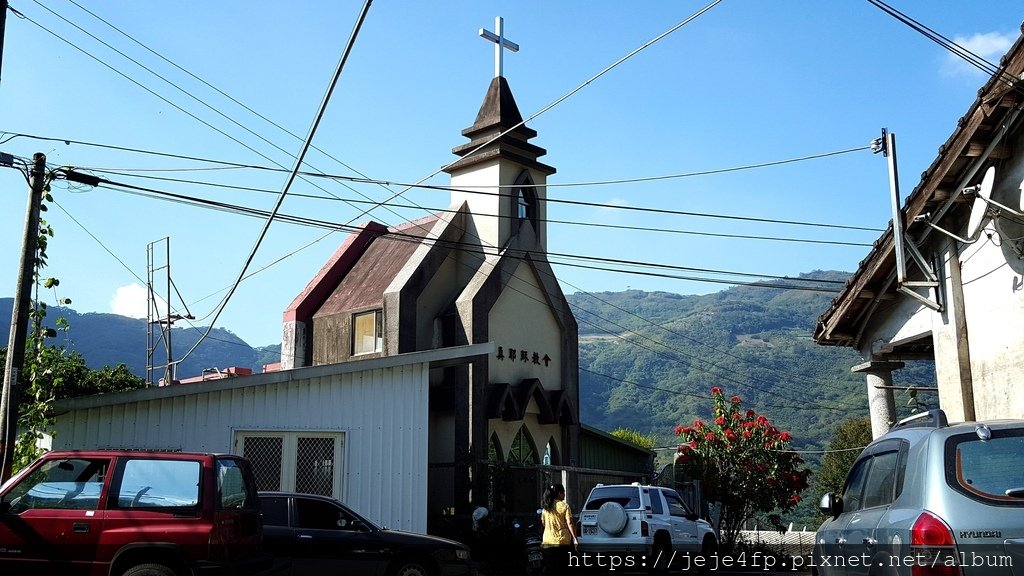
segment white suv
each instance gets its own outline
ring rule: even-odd
[[[670,567],[673,559],[681,555],[712,554],[717,549],[718,539],[713,527],[689,508],[676,491],[670,488],[633,483],[626,485],[598,485],[592,489],[580,515],[579,550],[584,553],[601,553],[640,556],[638,564],[656,569]]]

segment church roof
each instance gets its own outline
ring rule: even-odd
[[[384,292],[438,219],[437,214],[425,218],[405,223],[396,227],[387,227],[374,222],[366,223],[348,237],[285,312],[285,320],[297,320],[304,321],[313,317],[382,306]]]

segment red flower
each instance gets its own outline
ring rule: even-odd
[[[749,419],[754,418],[755,414],[754,410],[750,409],[747,409],[745,413],[745,417]]]
[[[682,434],[684,430],[683,426],[679,425],[674,428],[674,431],[676,435],[680,435]]]
[[[743,431],[742,436],[746,439],[747,439],[751,438],[752,434],[751,430],[749,429],[748,429]]]
[[[792,440],[792,436],[790,432],[786,431],[784,431],[779,434],[779,439],[782,441],[787,442],[791,440]]]
[[[733,421],[739,421],[741,418],[740,414],[737,412],[738,413],[733,413],[731,417]]]
[[[705,439],[709,442],[714,442],[715,438],[715,434],[713,432],[709,432],[705,434]]]
[[[720,416],[715,419],[715,423],[720,426],[725,425],[726,421],[726,420],[724,416]]]
[[[712,395],[718,395],[722,394],[722,389],[717,386],[713,386],[710,391]]]
[[[694,419],[693,424],[694,428],[698,430],[702,429],[704,427],[704,423],[699,419]]]
[[[724,433],[727,439],[731,442],[735,442],[737,438],[737,437],[734,431],[730,429],[725,429]]]
[[[734,404],[739,404],[741,403],[741,399],[738,395],[734,395],[733,397],[732,395],[731,402]]]

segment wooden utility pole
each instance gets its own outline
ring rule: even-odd
[[[0,446],[0,483],[5,482],[12,474],[17,433],[20,393],[20,378],[23,367],[36,256],[39,232],[40,210],[45,185],[46,157],[41,153],[35,153],[30,178],[30,190],[21,256],[21,263],[12,311],[12,317],[0,403],[0,431],[3,435]]]

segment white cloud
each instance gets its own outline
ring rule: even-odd
[[[1016,35],[1003,34],[991,32],[975,34],[969,37],[958,36],[953,39],[955,43],[969,51],[993,64],[998,66],[998,61],[1008,50],[1016,39]],[[955,54],[949,53],[942,68],[943,73],[952,76],[981,76],[982,71]]]
[[[134,283],[117,288],[111,300],[110,306],[112,312],[116,314],[133,318],[147,318],[147,307],[148,301],[146,288],[136,283]]]

